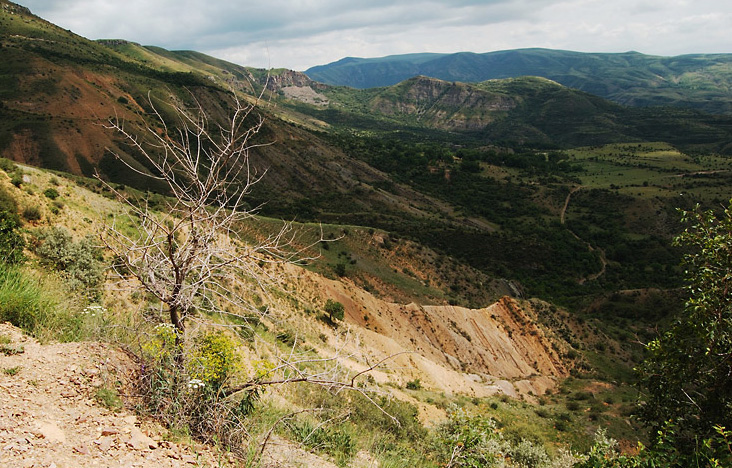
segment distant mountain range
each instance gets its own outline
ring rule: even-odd
[[[347,58],[325,65],[310,68],[304,73],[314,80],[327,84],[363,88],[390,86],[410,78],[420,75],[451,81],[471,83],[489,80],[529,76],[543,77],[567,86],[629,106],[684,106],[715,113],[732,113],[732,54],[701,54],[666,57],[646,55],[636,52],[614,53],[588,53],[543,49],[519,49],[478,54],[465,52],[450,54],[435,54],[431,53],[396,55],[379,58]]]

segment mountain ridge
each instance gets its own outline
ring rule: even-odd
[[[315,80],[329,84],[363,88],[389,86],[417,75],[423,75],[450,81],[474,82],[523,76],[539,76],[551,79],[561,84],[597,95],[622,104],[637,106],[680,105],[715,113],[732,113],[732,54],[689,54],[671,57],[648,55],[633,51],[617,53],[590,53],[538,48],[527,48],[484,53],[462,52],[450,54],[436,54],[426,59],[425,54],[411,54],[340,61],[310,68],[304,72]]]

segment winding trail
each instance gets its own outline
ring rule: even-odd
[[[565,217],[566,211],[569,205],[572,195],[583,188],[584,187],[580,185],[575,187],[570,191],[565,200],[565,202],[560,214],[560,224],[563,225],[565,224]]]
[[[578,279],[578,284],[582,285],[588,281],[594,281],[603,276],[606,272],[607,264],[608,264],[604,250],[598,247],[594,247],[588,242],[582,239],[572,231],[568,229],[571,235],[580,241],[585,243],[590,252],[598,251],[600,260],[602,265],[600,271],[586,277]],[[565,202],[560,214],[560,224],[565,225],[565,217],[572,195],[578,191],[584,188],[584,187],[580,185],[573,188],[566,197]]]

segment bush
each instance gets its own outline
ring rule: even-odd
[[[215,389],[219,389],[225,382],[239,367],[239,357],[236,353],[236,344],[231,338],[220,332],[215,333],[208,333],[197,339],[194,348],[188,355],[186,365],[189,376]]]
[[[683,220],[688,226],[674,243],[688,250],[683,262],[687,276],[689,297],[684,311],[670,328],[658,338],[647,345],[648,356],[639,368],[640,384],[645,400],[639,409],[640,419],[648,425],[652,435],[657,433],[671,420],[677,425],[674,430],[676,443],[690,453],[696,451],[698,440],[707,437],[716,437],[715,426],[732,427],[732,373],[730,369],[732,354],[732,270],[732,203],[720,214],[697,209],[683,214]]]
[[[511,457],[515,466],[523,468],[537,468],[545,466],[549,464],[550,459],[544,447],[537,445],[526,439],[522,439],[521,441],[514,445],[509,450],[509,454]]]
[[[420,380],[421,379],[416,379],[406,383],[406,388],[412,390],[420,390],[422,387]]]
[[[259,395],[258,391],[240,392],[235,395],[228,395],[220,385],[235,367],[234,342],[225,335],[218,333],[205,334],[194,343],[194,348],[190,351],[188,363],[183,367],[179,360],[182,350],[175,328],[172,324],[161,324],[156,326],[153,338],[143,345],[143,364],[139,388],[146,410],[170,428],[193,436],[202,441],[223,446],[241,454],[247,435],[244,424],[246,418],[250,414]]]
[[[706,438],[696,438],[693,452],[685,452],[683,443],[678,442],[679,433],[683,439],[683,434],[675,424],[667,423],[658,432],[652,445],[649,449],[641,445],[639,453],[631,456],[619,454],[617,441],[607,436],[605,429],[598,429],[595,438],[595,443],[586,458],[574,467],[579,468],[688,468],[725,467],[732,466],[732,432],[720,426],[714,426],[708,431],[711,435]]]
[[[40,244],[36,249],[42,264],[50,266],[64,275],[69,282],[73,289],[90,292],[92,296],[98,296],[98,289],[104,278],[104,272],[100,261],[101,255],[92,238],[88,236],[78,241],[74,241],[71,235],[65,228],[53,227],[42,232],[38,237]]]
[[[345,263],[336,263],[333,268],[336,275],[340,277],[344,277],[345,276],[347,272]]]
[[[10,174],[16,171],[17,167],[13,162],[6,158],[0,158],[0,169],[1,169],[8,174]]]
[[[41,219],[41,212],[38,206],[29,206],[24,209],[22,214],[23,218],[29,221],[37,221]]]
[[[461,408],[450,412],[448,421],[437,427],[435,432],[433,445],[441,463],[457,467],[468,467],[473,468],[499,466],[509,449],[508,445],[496,430],[496,424],[493,419],[470,415]]]
[[[344,319],[345,310],[343,304],[339,302],[328,299],[325,305],[324,310],[328,315],[331,321]]]
[[[25,240],[18,231],[19,227],[19,221],[16,214],[5,211],[0,211],[0,263],[4,263],[10,265],[22,263],[25,259],[23,251],[25,247]]]
[[[59,192],[54,188],[50,187],[46,189],[45,189],[43,193],[46,197],[52,200],[54,200],[59,197]]]

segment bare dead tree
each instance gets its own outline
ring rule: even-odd
[[[108,223],[102,237],[105,246],[113,252],[123,268],[137,278],[142,287],[167,306],[170,322],[181,335],[185,330],[187,320],[194,311],[222,311],[221,304],[232,301],[238,307],[246,307],[246,301],[231,288],[233,278],[237,276],[262,287],[267,276],[261,265],[272,262],[292,261],[299,253],[291,248],[292,232],[290,224],[284,223],[280,231],[255,244],[244,242],[239,233],[242,222],[253,219],[258,208],[245,208],[245,198],[263,175],[250,165],[250,152],[256,147],[268,144],[254,143],[254,137],[262,128],[264,120],[257,112],[257,102],[245,105],[232,93],[233,112],[224,124],[214,123],[197,100],[191,109],[169,101],[178,122],[167,122],[153,100],[149,98],[155,120],[162,128],[162,132],[147,123],[142,137],[125,127],[125,123],[117,119],[110,120],[104,127],[120,133],[142,158],[151,171],[143,171],[129,163],[116,152],[111,152],[133,171],[163,183],[170,193],[163,206],[151,208],[147,200],[134,198],[107,184],[108,188],[126,205],[133,226],[115,219]]]
[[[214,122],[198,102],[190,109],[170,102],[176,122],[167,122],[153,100],[149,98],[153,118],[160,127],[147,124],[141,137],[118,119],[109,120],[105,127],[122,135],[142,159],[147,171],[127,162],[120,154],[113,152],[129,169],[162,183],[168,190],[170,196],[162,199],[163,206],[150,204],[148,199],[134,196],[109,184],[105,184],[126,207],[125,217],[109,219],[101,237],[104,244],[118,259],[120,273],[129,271],[145,290],[167,306],[170,322],[176,329],[176,344],[182,345],[187,323],[201,312],[229,313],[238,315],[256,310],[239,287],[248,283],[263,292],[278,279],[267,273],[266,264],[310,260],[303,253],[322,240],[322,235],[313,243],[297,249],[294,231],[289,223],[284,223],[278,231],[255,242],[249,242],[241,236],[242,223],[255,218],[258,208],[247,208],[244,202],[253,187],[264,176],[250,165],[250,151],[264,144],[254,141],[264,122],[253,104],[245,104],[232,95],[232,113],[224,124]],[[362,370],[354,372],[340,366],[339,360],[344,358],[344,349],[337,349],[333,356],[321,358],[296,354],[294,344],[291,354],[277,357],[277,362],[266,374],[243,383],[219,388],[215,398],[206,404],[223,408],[214,415],[220,419],[229,417],[237,397],[269,387],[297,383],[314,384],[336,393],[345,390],[359,392],[395,423],[400,423],[372,398],[372,392],[358,380],[397,355],[393,355],[374,363],[367,362]],[[174,363],[181,368],[184,363],[183,347],[178,345]],[[270,432],[262,443],[262,452],[269,438]],[[224,311],[225,304],[233,306]]]

